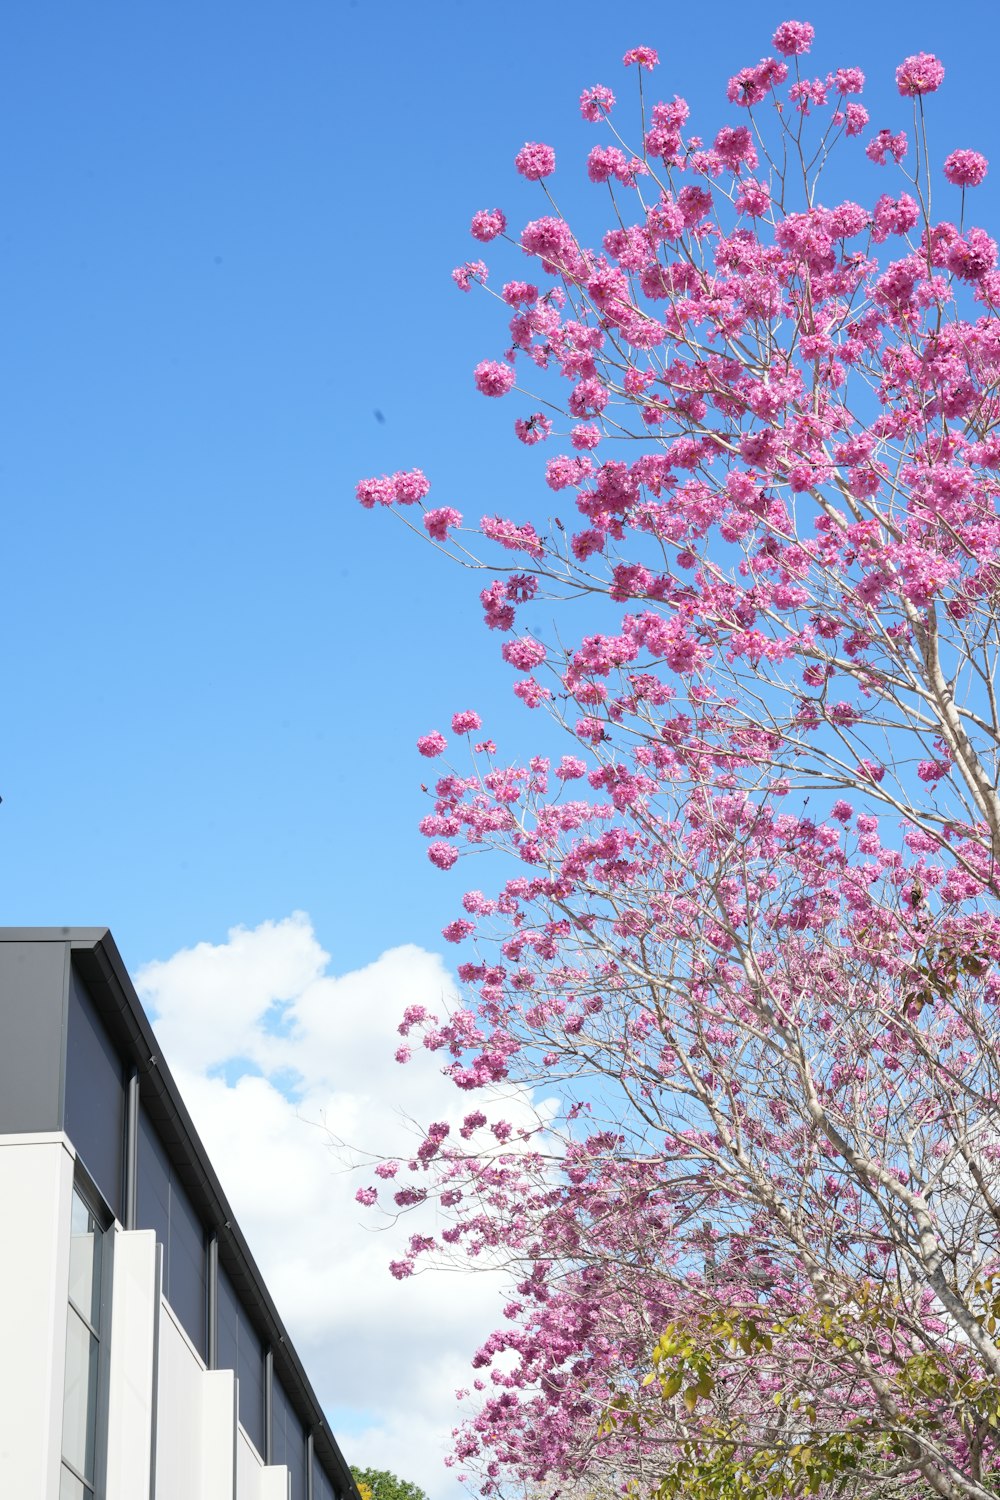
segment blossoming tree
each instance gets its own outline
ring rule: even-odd
[[[514,163],[546,202],[517,234],[498,208],[475,214],[471,233],[512,267],[498,294],[481,259],[458,268],[455,282],[495,294],[509,326],[504,351],[473,370],[479,392],[513,402],[518,440],[558,447],[544,474],[568,523],[539,506],[469,525],[452,505],[433,505],[421,470],[362,482],[360,503],[389,506],[462,564],[491,570],[480,602],[525,707],[549,714],[529,764],[507,764],[471,709],[451,723],[462,756],[440,775],[423,828],[432,864],[448,870],[467,848],[496,848],[497,888],[469,891],[444,937],[470,950],[458,969],[470,1001],[448,1015],[409,1010],[400,1031],[438,1053],[471,1106],[460,1128],[430,1121],[410,1163],[381,1162],[359,1199],[426,1215],[395,1275],[443,1253],[509,1264],[518,1290],[476,1357],[478,1403],[456,1435],[455,1458],[486,1487],[586,1476],[693,1494],[925,1491],[948,1497],[995,1495],[1000,1388],[1000,1021],[998,625],[1000,589],[1000,274],[994,240],[967,220],[966,197],[986,176],[985,158],[964,146],[935,156],[926,120],[945,68],[922,53],[895,71],[907,128],[871,132],[857,67],[807,76],[813,27],[791,20],[774,33],[774,54],[728,80],[729,119],[707,140],[691,133],[685,100],[650,98],[657,53],[638,46],[623,59],[638,77],[638,108],[624,111],[604,84],[584,90],[580,113],[600,133],[585,170],[607,195],[609,226],[599,245],[583,244],[549,198],[556,157],[547,144],[525,144]],[[496,1089],[526,1084],[559,1109],[518,1132],[496,1112]],[[823,199],[834,153],[850,154],[862,203]],[[548,640],[521,628],[525,604],[548,599],[559,627]],[[428,758],[448,753],[447,737],[432,730],[417,747]]]

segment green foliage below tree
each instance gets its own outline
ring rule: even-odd
[[[363,1500],[428,1500],[426,1493],[414,1483],[401,1479],[389,1471],[371,1468],[363,1468],[351,1465],[351,1473],[362,1494]]]

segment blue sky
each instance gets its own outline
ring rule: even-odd
[[[358,476],[422,464],[438,498],[476,515],[508,504],[543,505],[542,454],[512,441],[513,400],[486,403],[471,389],[470,368],[505,345],[493,307],[452,287],[449,269],[476,251],[465,230],[472,210],[498,203],[521,222],[541,207],[509,163],[524,139],[551,140],[560,152],[559,191],[570,203],[586,194],[581,161],[595,138],[575,113],[580,87],[602,80],[627,93],[619,56],[640,40],[661,48],[660,90],[685,92],[708,128],[725,119],[724,78],[764,52],[784,5],[673,8],[339,2],[55,5],[42,0],[6,11],[3,71],[2,354],[5,686],[0,761],[0,907],[7,922],[108,922],[132,965],[298,907],[309,911],[336,964],[360,964],[402,940],[434,946],[462,882],[432,870],[414,826],[423,809],[415,736],[469,703],[522,744],[532,736],[474,602],[482,580],[449,568],[384,515],[365,515],[352,500]],[[992,7],[966,4],[955,36],[948,9],[921,3],[895,11],[853,3],[814,8],[817,67],[857,62],[868,71],[873,124],[906,122],[891,85],[894,62],[916,48],[939,51],[950,71],[933,107],[940,150],[971,143],[994,155]]]
[[[150,1000],[175,1035],[169,1054],[188,1078],[197,1118],[284,1307],[309,1290],[296,1327],[316,1340],[323,1389],[363,1463],[389,1458],[423,1480],[413,1435],[438,1418],[411,1403],[442,1388],[441,1426],[452,1425],[448,1380],[478,1340],[483,1304],[441,1290],[407,1301],[355,1234],[352,1199],[312,1137],[302,1148],[281,1068],[314,1068],[313,1095],[365,1120],[394,1097],[393,1020],[404,998],[434,998],[447,983],[439,935],[466,884],[491,885],[487,870],[435,872],[416,828],[430,766],[415,754],[415,737],[471,705],[511,751],[529,749],[539,726],[517,704],[475,599],[483,579],[450,567],[385,514],[366,515],[353,500],[360,476],[422,465],[437,499],[475,516],[498,509],[545,515],[544,450],[524,450],[510,432],[521,405],[477,397],[470,369],[507,342],[491,304],[452,287],[450,268],[478,252],[466,229],[474,209],[503,205],[515,227],[542,211],[540,196],[512,173],[512,155],[527,138],[557,146],[559,201],[588,213],[583,160],[596,135],[577,116],[579,90],[600,81],[629,96],[620,55],[637,42],[660,48],[659,93],[683,92],[706,136],[726,120],[725,78],[765,53],[775,24],[795,13],[817,24],[816,70],[857,63],[867,71],[873,126],[908,124],[891,75],[907,52],[937,51],[949,73],[932,109],[936,155],[974,145],[996,161],[976,208],[989,227],[1000,179],[993,5],[786,5],[409,4],[335,0],[191,0],[82,6],[38,0],[6,7],[3,26],[0,400],[4,667],[0,725],[0,912],[4,923],[108,923],[133,971],[144,971]],[[346,1310],[330,1272],[352,1256],[371,1270],[363,1303],[372,1371],[393,1367],[396,1405],[351,1412],[336,1337]],[[306,1026],[293,1056],[265,1031],[269,1004],[292,999],[305,1016],[313,995],[345,1023],[378,1013],[355,1047],[355,1095],[338,1072],[337,1025],[320,1060]],[[303,1283],[298,1244],[267,1219],[257,1166],[247,1174],[247,1132],[270,1122],[276,1183],[301,1181],[314,1265]],[[234,1007],[211,1055],[188,1054],[225,972]],[[890,186],[856,154],[860,178],[843,189],[863,201]],[[403,1326],[415,1361],[397,1351]]]

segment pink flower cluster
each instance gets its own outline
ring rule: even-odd
[[[479,730],[482,726],[482,720],[476,712],[471,710],[467,710],[454,713],[452,720],[452,729],[455,734],[465,734]]]
[[[933,54],[920,53],[906,58],[896,69],[896,81],[899,93],[905,97],[917,97],[935,92],[943,81],[945,70],[943,65]]]
[[[591,123],[597,123],[604,119],[613,107],[615,103],[615,96],[610,89],[602,85],[596,85],[588,89],[584,90],[580,97],[580,111],[583,118]]]
[[[954,151],[945,159],[943,168],[946,179],[954,185],[963,187],[980,185],[986,177],[988,166],[987,160],[981,153],[968,149],[959,149]]]
[[[479,210],[473,215],[470,228],[472,236],[482,242],[488,242],[503,234],[506,228],[506,217],[500,209]]]
[[[645,46],[637,46],[624,53],[623,62],[625,66],[637,65],[641,69],[651,70],[659,64],[659,55],[655,49]]]
[[[463,519],[462,514],[456,509],[452,507],[440,507],[426,511],[423,518],[423,523],[429,535],[434,541],[446,541],[449,529],[460,526]]]
[[[791,20],[780,24],[772,37],[772,44],[778,52],[785,56],[803,55],[809,51],[815,36],[814,28],[810,23]]]
[[[534,412],[526,419],[517,419],[514,424],[516,434],[520,441],[530,446],[548,437],[552,430],[552,422],[543,412]]]
[[[764,58],[756,66],[743,68],[728,81],[727,96],[730,102],[746,107],[751,107],[764,101],[771,91],[786,80],[788,73],[787,65],[772,58]]]
[[[552,147],[541,143],[526,143],[515,156],[515,166],[518,172],[529,180],[541,180],[553,173],[555,169],[555,153]]]
[[[482,394],[492,397],[502,397],[514,386],[516,378],[515,372],[509,364],[486,360],[479,363],[474,370],[474,380],[477,388]]]
[[[370,509],[377,503],[386,506],[397,504],[406,505],[420,502],[429,493],[430,483],[420,469],[402,471],[377,479],[362,480],[357,486],[356,496],[363,508]]]

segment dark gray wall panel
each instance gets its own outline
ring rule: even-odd
[[[67,947],[63,942],[5,942],[0,945],[0,1134],[51,1131],[63,1128],[61,1075],[63,1059]]]
[[[289,1472],[289,1500],[306,1500],[306,1436],[302,1425],[295,1412],[294,1407],[279,1378],[275,1376],[272,1383],[272,1463],[276,1465],[287,1465]]]
[[[228,1275],[220,1265],[218,1273],[218,1368],[235,1370],[239,1384],[238,1404],[240,1421],[260,1454],[264,1455],[264,1347]]]
[[[125,1080],[123,1060],[114,1045],[86,987],[74,969],[70,974],[66,1066],[65,1128],[82,1161],[116,1217],[122,1219],[122,1202],[125,1118]]]
[[[153,1230],[163,1250],[163,1293],[202,1357],[207,1358],[206,1289],[206,1241],[203,1225],[189,1198],[145,1108],[140,1108],[138,1133],[136,1226]]]
[[[313,1486],[313,1500],[337,1500],[337,1492],[332,1482],[323,1468],[317,1456],[314,1455],[312,1480]]]

